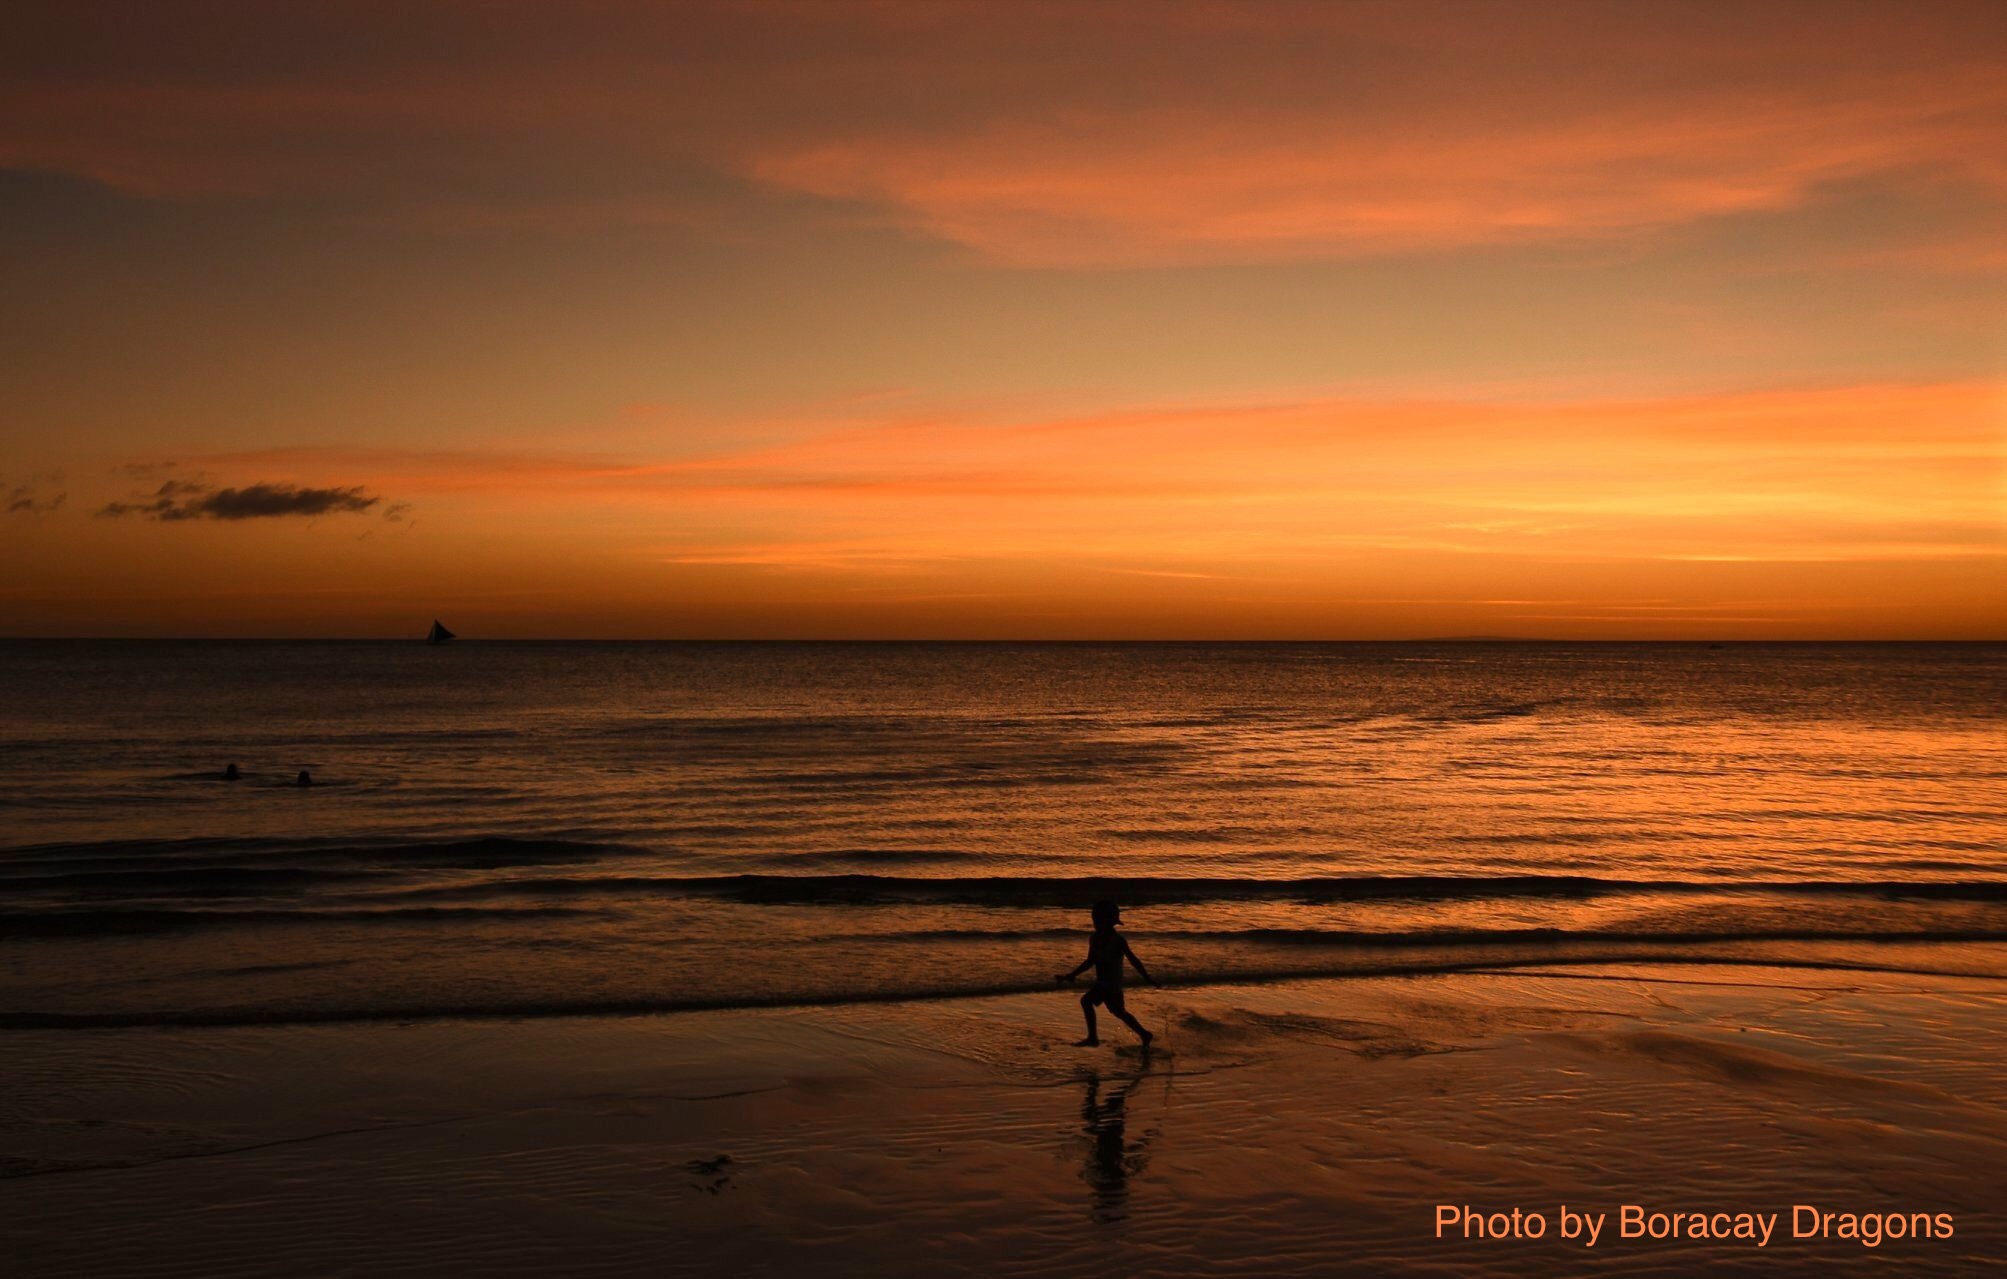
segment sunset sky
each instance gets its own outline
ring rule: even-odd
[[[0,55],[0,365],[0,635],[420,636],[433,617],[477,637],[1385,638],[1466,635],[1638,638],[2007,638],[2007,4],[1975,3],[1251,3],[407,2],[66,4],[14,15]]]

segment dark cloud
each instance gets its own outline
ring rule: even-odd
[[[150,499],[134,499],[126,501],[109,503],[98,512],[99,516],[116,518],[128,515],[143,515],[158,519],[173,518],[171,514],[176,508],[175,500],[169,491],[179,486],[173,481],[169,481]]]
[[[383,501],[360,486],[318,488],[279,483],[261,483],[217,489],[191,481],[167,480],[152,494],[106,505],[98,514],[107,517],[137,516],[164,522],[198,519],[235,520],[366,512]]]
[[[182,518],[203,517],[230,520],[298,515],[313,516],[332,513],[364,512],[382,501],[359,486],[340,488],[297,488],[290,485],[261,483],[239,488],[225,488],[184,504]]]
[[[4,509],[7,514],[47,514],[61,508],[66,501],[67,493],[59,492],[47,498],[43,498],[33,490],[25,487],[17,487],[7,492]]]
[[[67,492],[60,491],[44,496],[47,486],[62,482],[62,473],[54,473],[46,476],[34,475],[10,486],[0,481],[0,513],[11,515],[39,515],[51,513],[61,508],[67,499]]]

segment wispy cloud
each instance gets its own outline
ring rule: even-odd
[[[61,473],[46,475],[33,475],[12,484],[0,479],[0,514],[15,515],[46,515],[59,510],[67,502],[67,491],[51,490],[64,482]]]
[[[849,426],[776,445],[671,461],[468,452],[301,450],[286,455],[290,469],[392,475],[402,491],[518,512],[619,511],[661,562],[877,572],[912,563],[1058,561],[1146,576],[1233,577],[1375,552],[1574,561],[1858,562],[2003,556],[2007,540],[1998,516],[2007,479],[2007,436],[1996,386],[1964,383],[1880,385],[1638,399],[1525,403],[1335,397],[1274,403],[1156,406],[1010,423],[942,417]],[[277,460],[270,453],[199,458],[205,466],[239,470]]]
[[[327,11],[220,2],[168,15],[78,3],[37,21],[35,66],[0,96],[11,120],[0,163],[79,174],[146,196],[336,196],[431,225],[572,229],[642,225],[740,235],[745,219],[714,216],[753,186],[844,203],[835,215],[886,222],[1012,266],[1095,267],[1301,260],[1597,239],[1815,203],[1831,184],[1866,179],[1962,193],[1996,232],[2007,195],[2007,32],[1988,5],[1831,5],[1798,0],[1743,7],[1535,0],[1486,6],[1442,0],[1226,6],[1195,0],[909,4],[692,0],[678,3],[510,8],[442,2],[422,21],[383,23],[369,7]],[[186,57],[210,27],[232,34],[228,64]]]
[[[1036,267],[1120,267],[1337,258],[1607,239],[1736,214],[1781,212],[1809,205],[1834,183],[1894,175],[1973,184],[1996,214],[2007,193],[2007,173],[1990,155],[2007,142],[2007,91],[1972,77],[1954,84],[1920,79],[1903,89],[1881,85],[1871,101],[1836,104],[1799,83],[1757,95],[1718,90],[1668,104],[1624,99],[1528,118],[1471,114],[1378,117],[1325,104],[1215,111],[1189,106],[1003,122],[964,136],[849,138],[761,156],[752,163],[754,175],[777,185],[881,207],[900,225],[966,246],[999,263]]]

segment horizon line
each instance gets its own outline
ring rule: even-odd
[[[735,636],[713,637],[537,636],[454,637],[452,644],[682,644],[1063,645],[1325,645],[1409,644],[1574,645],[1590,644],[1749,645],[1783,644],[1858,645],[1934,644],[2007,645],[2007,637],[1841,637],[1819,636],[1725,637],[1690,636],[1586,637],[1479,635],[1383,637],[903,637],[864,636],[818,637]],[[427,644],[424,635],[77,635],[0,635],[0,643],[324,643]]]

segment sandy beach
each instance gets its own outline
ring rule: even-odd
[[[617,1017],[5,1033],[12,1084],[4,1104],[4,1248],[25,1274],[538,1273],[655,1273],[1062,1274],[1560,1273],[1812,1272],[1899,1264],[1905,1274],[1979,1273],[2007,1254],[1997,1189],[2007,1165],[2006,991],[1988,979],[1733,967],[1637,967],[1311,981],[1139,991],[1132,1004],[1162,1039],[1146,1058],[1119,1029],[1100,1050],[1074,1048],[1077,1012],[1065,994]],[[1518,1238],[1471,1237],[1450,1210],[1485,1216],[1519,1210]],[[1564,1236],[1564,1210],[1604,1216],[1595,1246]],[[1769,1239],[1689,1237],[1734,1226],[1774,1218]],[[1626,1205],[1678,1238],[1623,1237]]]

